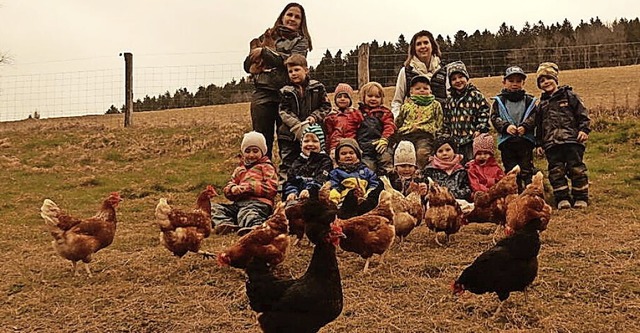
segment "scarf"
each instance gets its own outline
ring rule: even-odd
[[[422,75],[424,75],[430,79],[435,72],[440,68],[440,58],[432,54],[429,66],[421,61],[415,56],[413,56],[409,64],[409,65],[413,67],[415,71]]]
[[[455,171],[463,168],[460,163],[463,157],[461,154],[455,154],[451,161],[445,161],[435,156],[435,155],[430,158],[432,166],[441,170],[446,171],[447,175],[451,175]]]
[[[427,106],[431,104],[435,99],[435,95],[427,95],[429,96],[421,95],[414,95],[410,96],[411,100],[416,104],[420,106]]]
[[[291,30],[291,29],[287,27],[282,25],[278,25],[276,29],[277,29],[278,35],[286,39],[292,39],[299,36],[300,35],[298,31]]]
[[[500,95],[505,97],[508,100],[512,102],[517,102],[522,100],[525,96],[525,90],[511,91],[504,89],[503,88],[500,94]]]
[[[349,173],[351,173],[358,170],[360,166],[361,162],[360,161],[349,163],[342,162],[338,161],[337,163],[338,167],[344,170]]]

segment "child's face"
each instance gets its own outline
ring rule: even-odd
[[[403,178],[408,178],[412,177],[415,173],[417,169],[417,167],[413,165],[407,164],[401,164],[403,165],[398,165],[395,167],[398,175]]]
[[[503,85],[506,90],[511,91],[517,91],[522,90],[525,83],[525,79],[520,75],[515,74],[517,75],[512,75],[507,78],[503,80]]]
[[[305,156],[309,156],[311,151],[312,152],[320,152],[321,148],[320,142],[316,135],[315,135],[311,133],[306,133],[308,134],[305,134],[302,141],[302,146],[301,144],[302,151]]]
[[[294,66],[288,66],[288,73],[290,81],[295,85],[299,85],[303,83],[305,81],[309,71],[308,68],[302,66],[296,65],[292,65]]]
[[[350,147],[346,146],[340,147],[339,154],[338,158],[339,157],[338,161],[340,162],[349,163],[354,163],[359,161],[359,159],[354,149]]]
[[[341,93],[337,95],[335,99],[336,105],[339,109],[344,109],[348,108],[351,103],[351,101],[348,94],[346,93]]]
[[[468,80],[463,74],[459,73],[455,73],[451,75],[450,79],[450,83],[453,88],[459,91],[463,90],[467,85],[468,81]]]
[[[413,95],[428,96],[432,94],[431,87],[427,83],[423,82],[417,82],[411,87],[410,91],[411,95]]]
[[[549,77],[545,76],[541,76],[538,80],[539,85],[544,92],[551,93],[555,92],[557,89],[557,85],[556,81]]]
[[[248,146],[243,152],[243,158],[245,162],[245,163],[250,164],[255,162],[262,158],[263,154],[261,150],[256,146]]]
[[[488,152],[484,151],[481,151],[477,152],[474,159],[479,165],[484,165],[492,155]]]
[[[446,143],[438,148],[436,152],[436,157],[444,161],[450,161],[454,158],[455,154],[450,144]]]
[[[372,108],[382,105],[382,95],[380,91],[376,88],[372,88],[374,89],[370,89],[368,93],[364,96],[364,104]]]

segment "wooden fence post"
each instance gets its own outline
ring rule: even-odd
[[[365,84],[369,82],[369,43],[364,43],[359,46],[358,52],[358,90]]]
[[[125,63],[125,107],[124,114],[125,112],[124,122],[124,126],[128,127],[132,125],[133,101],[133,93],[132,89],[133,85],[133,55],[129,52],[124,53]]]

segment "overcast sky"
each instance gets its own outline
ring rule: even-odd
[[[44,117],[54,117],[103,113],[112,105],[121,106],[124,102],[124,62],[120,52],[132,52],[134,56],[134,99],[160,95],[184,87],[193,92],[212,83],[220,85],[245,76],[241,64],[248,52],[249,41],[271,27],[282,9],[289,1],[275,0],[0,0],[0,53],[10,57],[11,63],[0,65],[0,121],[24,119],[36,110]],[[408,41],[415,32],[425,29],[436,35],[452,36],[461,29],[471,35],[475,30],[496,32],[503,22],[519,31],[526,22],[533,24],[540,21],[548,25],[568,19],[575,26],[597,16],[606,24],[620,18],[632,19],[640,15],[638,0],[559,1],[555,0],[522,1],[478,0],[439,1],[379,0],[299,0],[305,8],[314,49],[308,56],[310,65],[316,66],[327,49],[334,55],[339,48],[346,52],[363,42],[378,41],[396,42],[401,33]]]
[[[278,0],[188,0],[184,1],[154,0],[54,0],[0,0],[0,51],[11,56],[13,64],[0,69],[13,74],[43,71],[65,71],[70,69],[120,67],[123,61],[117,55],[124,50],[133,52],[136,65],[160,66],[208,63],[215,64],[240,64],[248,50],[248,41],[272,25],[280,11],[290,1]],[[417,31],[427,29],[436,35],[453,36],[459,29],[471,34],[477,29],[496,32],[501,23],[505,22],[520,30],[525,22],[534,23],[541,20],[548,25],[568,18],[573,25],[596,16],[607,23],[622,17],[631,19],[640,14],[640,6],[636,0],[561,1],[553,0],[523,1],[466,1],[415,1],[401,0],[385,1],[301,0],[307,12],[308,25],[315,48],[309,56],[312,63],[320,58],[325,50],[330,49],[334,54],[337,49],[350,50],[360,43],[374,40],[395,42],[401,33],[408,39]]]

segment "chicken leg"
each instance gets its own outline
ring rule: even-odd
[[[197,254],[202,255],[204,259],[211,259],[216,257],[217,256],[213,253],[205,251],[199,250],[198,250]]]

